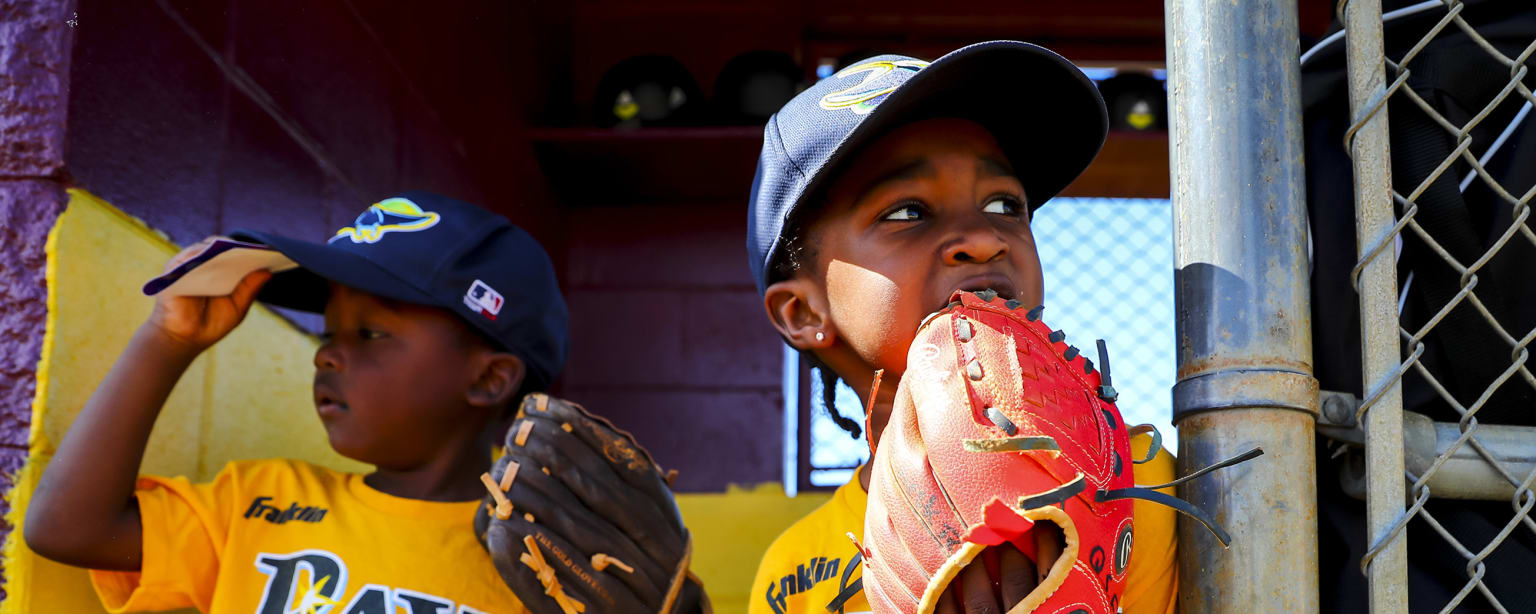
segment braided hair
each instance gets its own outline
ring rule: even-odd
[[[859,421],[845,416],[836,408],[836,388],[841,378],[830,368],[826,366],[810,352],[801,351],[802,356],[806,357],[812,366],[818,369],[822,391],[822,402],[829,415],[836,425],[848,432],[851,438],[860,440],[862,433],[862,428]]]

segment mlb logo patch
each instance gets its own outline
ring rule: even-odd
[[[477,279],[473,283],[464,297],[464,302],[466,306],[491,320],[496,320],[504,301],[503,296],[482,281]]]

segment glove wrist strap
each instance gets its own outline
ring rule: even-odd
[[[685,546],[683,553],[674,572],[671,584],[659,610],[659,614],[671,614],[684,583],[687,579],[689,566],[691,561],[692,541],[691,532],[687,532]]]

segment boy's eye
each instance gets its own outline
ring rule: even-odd
[[[361,327],[358,331],[359,338],[366,340],[372,340],[381,339],[386,336],[384,332]]]
[[[1010,197],[996,197],[988,201],[984,206],[983,211],[988,213],[1012,216],[1016,216],[1020,215],[1022,208],[1021,204],[1016,200]]]
[[[924,216],[924,212],[920,206],[915,204],[906,204],[899,207],[887,213],[882,219],[890,221],[914,221],[921,220]]]

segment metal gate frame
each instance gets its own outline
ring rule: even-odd
[[[1502,53],[1462,18],[1462,0],[1429,0],[1385,15],[1438,11],[1441,19],[1400,59],[1385,56],[1382,0],[1343,0],[1337,5],[1346,51],[1351,122],[1343,142],[1353,164],[1358,260],[1350,276],[1359,297],[1364,397],[1318,391],[1312,372],[1306,236],[1295,0],[1166,0],[1180,380],[1174,390],[1174,420],[1180,431],[1180,468],[1187,472],[1255,442],[1267,450],[1264,465],[1184,488],[1181,494],[1225,523],[1237,539],[1226,553],[1196,526],[1180,525],[1182,612],[1314,612],[1318,610],[1314,430],[1364,448],[1365,481],[1344,488],[1365,498],[1369,548],[1360,563],[1367,580],[1371,613],[1408,612],[1406,529],[1411,520],[1424,523],[1466,559],[1467,583],[1441,610],[1449,613],[1476,590],[1496,611],[1507,611],[1483,581],[1484,560],[1515,531],[1536,531],[1536,428],[1480,424],[1475,415],[1501,385],[1536,385],[1527,359],[1536,331],[1508,330],[1477,297],[1478,271],[1511,241],[1536,242],[1529,220],[1536,186],[1519,195],[1508,192],[1483,166],[1536,103],[1536,96],[1525,82],[1536,39],[1514,58]],[[1405,85],[1413,58],[1440,33],[1462,32],[1487,54],[1469,61],[1497,61],[1509,69],[1509,85],[1464,125],[1455,125]],[[1512,221],[1474,262],[1458,261],[1415,220],[1419,195],[1457,163],[1471,169],[1460,187],[1480,179],[1509,207]],[[1459,403],[1420,360],[1426,335],[1459,305],[1474,308],[1508,346],[1510,363],[1473,403]],[[1456,140],[1455,152],[1406,195],[1393,190],[1388,99],[1407,98]],[[1461,276],[1460,291],[1417,330],[1406,330],[1400,320],[1397,244],[1410,232]],[[1489,544],[1467,547],[1424,509],[1430,497],[1509,501],[1513,516]],[[1441,424],[1403,409],[1402,378],[1410,372],[1422,377],[1462,419]],[[1502,103],[1522,100],[1525,106],[1496,142],[1473,149],[1470,132]]]

